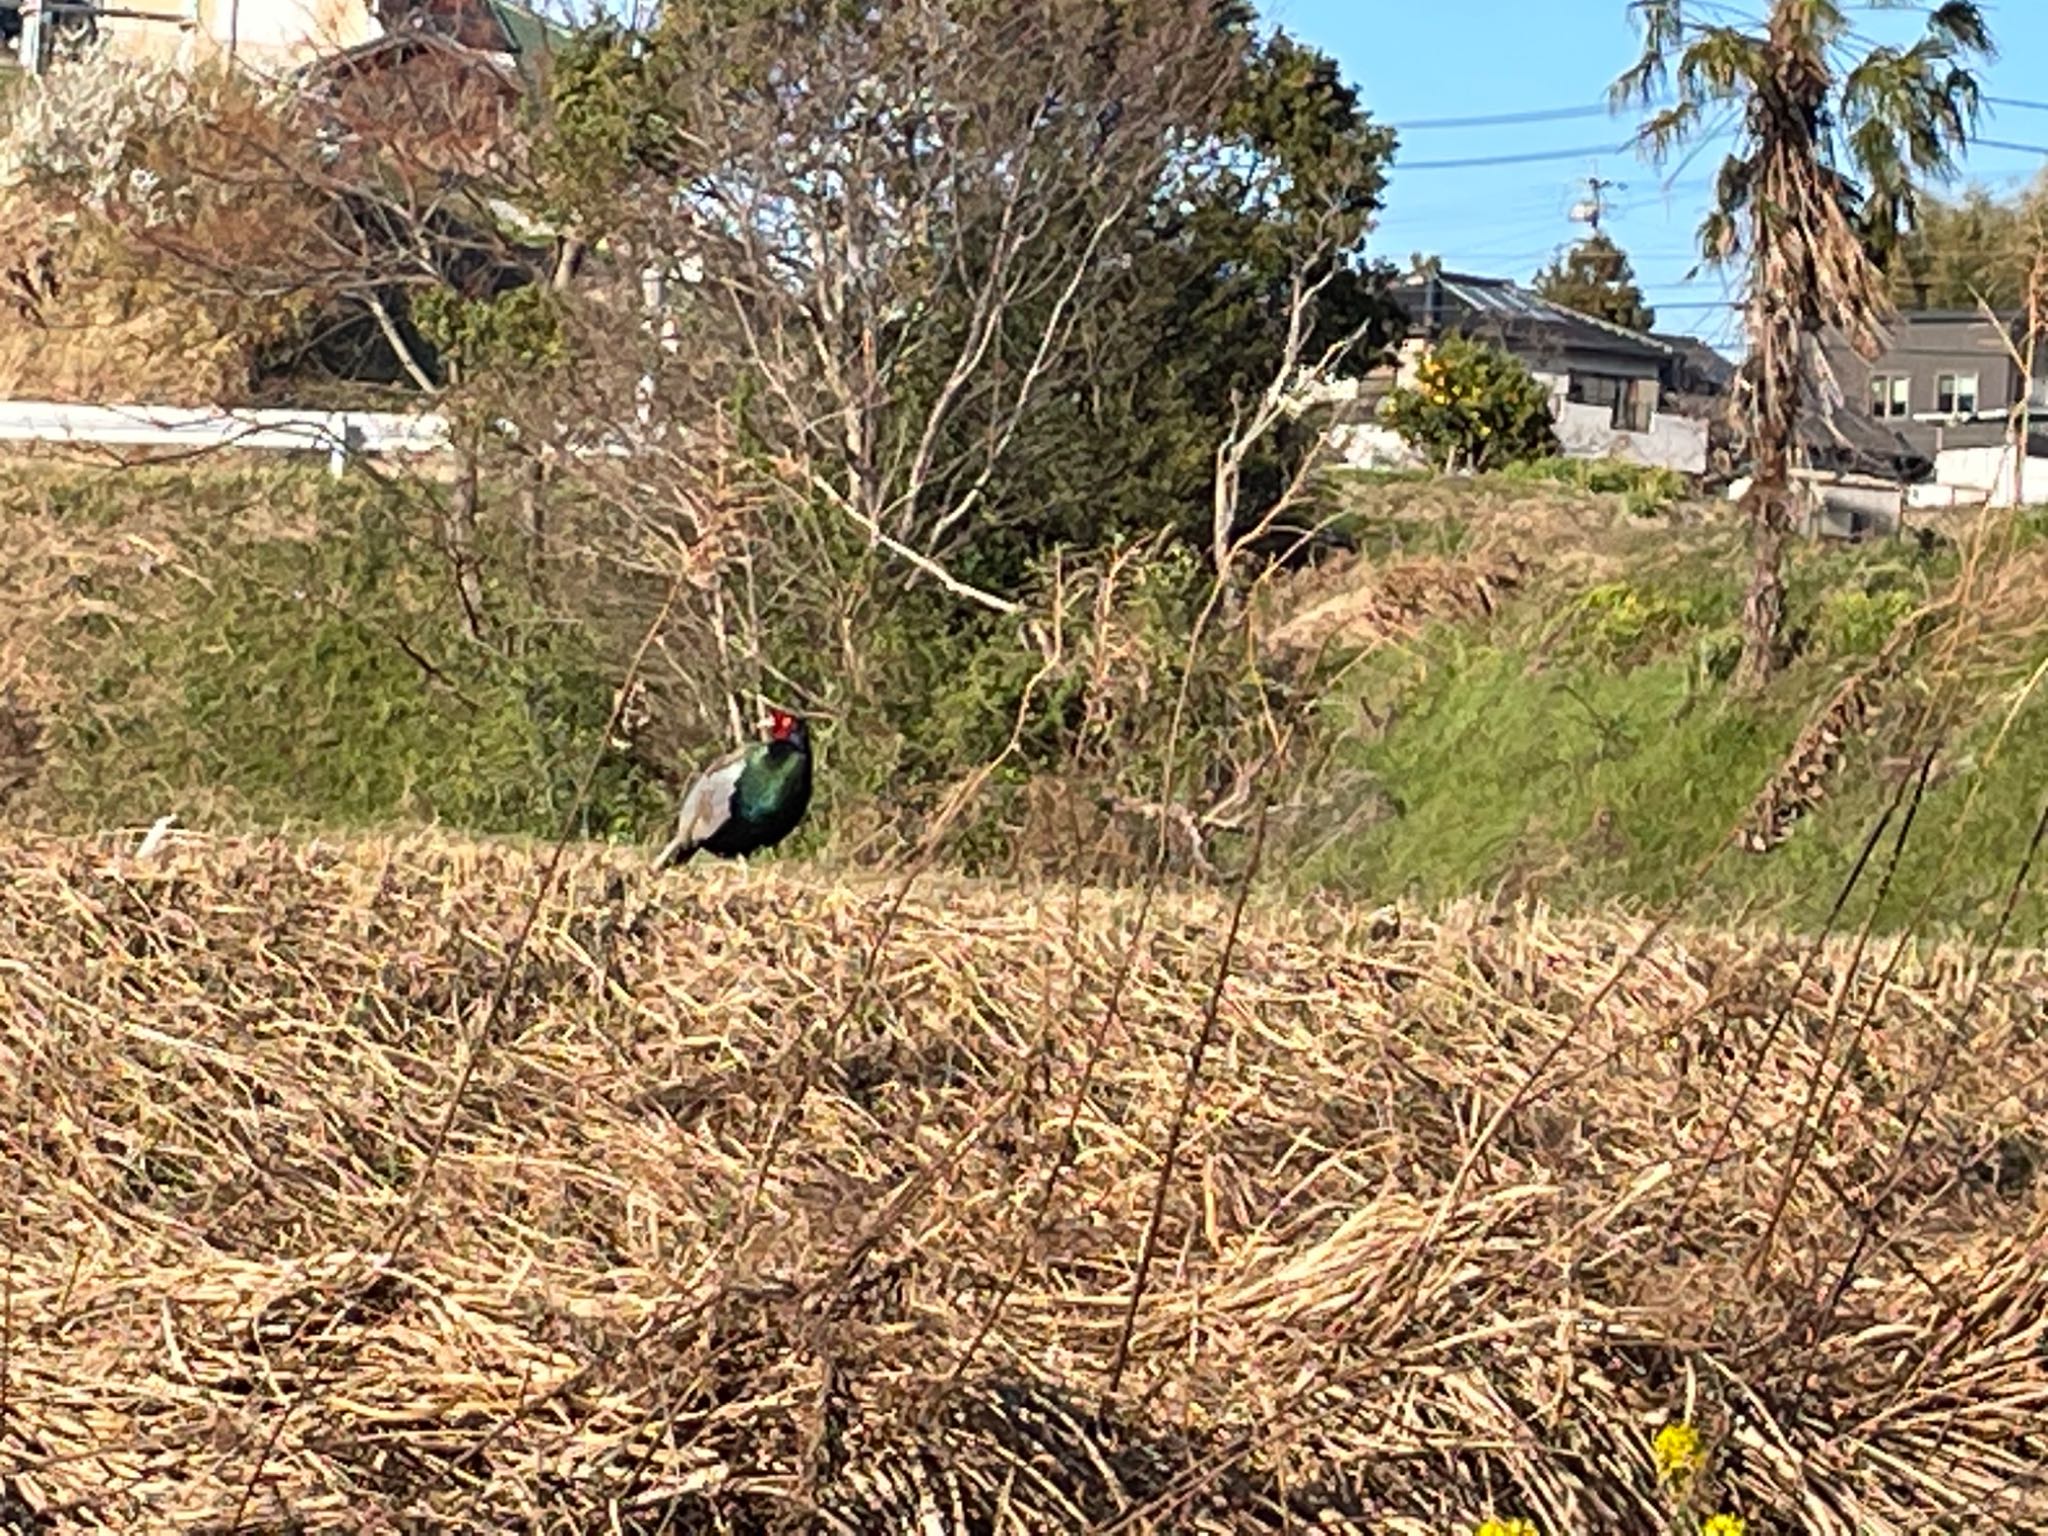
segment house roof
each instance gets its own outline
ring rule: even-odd
[[[491,12],[513,44],[511,51],[523,59],[530,59],[549,52],[568,37],[565,31],[536,12],[510,0],[482,0],[483,5]]]
[[[372,0],[372,11],[384,31],[369,41],[317,58],[301,70],[304,75],[341,74],[396,64],[436,47],[467,53],[497,65],[509,64],[528,87],[538,84],[537,65],[568,34],[533,10],[509,0]]]
[[[430,53],[453,55],[490,73],[515,93],[520,83],[505,53],[467,47],[430,28],[388,32],[350,47],[322,55],[301,66],[297,74],[308,80],[358,75]]]
[[[1448,272],[1410,275],[1395,285],[1394,297],[1427,335],[1449,329],[1492,332],[1509,341],[1547,341],[1556,345],[1601,351],[1661,363],[1674,354],[1670,345],[1619,325],[1551,302],[1511,280]]]
[[[1818,404],[1803,410],[1797,435],[1815,463],[1906,481],[1921,480],[1933,471],[1932,460],[1894,429],[1853,409],[1840,409],[1823,397]]]
[[[1733,380],[1737,372],[1737,364],[1697,337],[1670,333],[1652,333],[1650,339],[1668,349],[1697,374],[1718,388],[1725,389]]]

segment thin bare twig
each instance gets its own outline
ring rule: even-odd
[[[1105,1409],[1120,1387],[1156,1247],[1168,1192],[1172,1183],[1186,1122],[1201,1084],[1202,1067],[1216,1030],[1247,900],[1260,866],[1266,835],[1268,803],[1262,798],[1254,828],[1251,850],[1237,888],[1214,977],[1197,1034],[1189,1053],[1186,1069],[1165,1142],[1123,1315],[1103,1392]]]

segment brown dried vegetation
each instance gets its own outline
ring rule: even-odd
[[[2040,957],[1915,950],[1862,964],[1742,938],[1671,934],[1627,966],[1640,930],[1526,913],[1505,924],[1253,909],[1239,940],[1117,1400],[1095,1417],[1190,1046],[1215,979],[1226,915],[1213,898],[1164,899],[1142,939],[1118,898],[1054,886],[878,885],[708,871],[652,888],[601,854],[576,854],[518,943],[544,864],[529,852],[420,839],[339,846],[172,841],[147,860],[84,843],[16,843],[0,852],[0,1079],[9,1085],[0,1205],[9,1258],[0,1364],[0,1496],[80,1530],[749,1530],[1275,1530],[1443,1531],[1499,1508],[1557,1532],[1649,1531],[1662,1518],[1648,1442],[1663,1415],[1700,1424],[1712,1454],[1704,1492],[1764,1530],[1876,1533],[2027,1525],[2048,1440],[2048,1254],[2037,1129],[2048,1109],[2048,970]]]

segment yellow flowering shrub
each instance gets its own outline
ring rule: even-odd
[[[1502,351],[1456,336],[1446,338],[1418,363],[1411,384],[1394,389],[1381,405],[1380,420],[1436,466],[1447,469],[1486,470],[1557,453],[1548,392],[1520,362]]]

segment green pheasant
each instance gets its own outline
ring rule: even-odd
[[[783,710],[772,709],[768,738],[732,751],[706,767],[685,794],[678,813],[675,835],[654,859],[654,870],[687,861],[701,850],[720,857],[743,858],[778,845],[805,819],[812,792],[812,761],[806,723]]]

